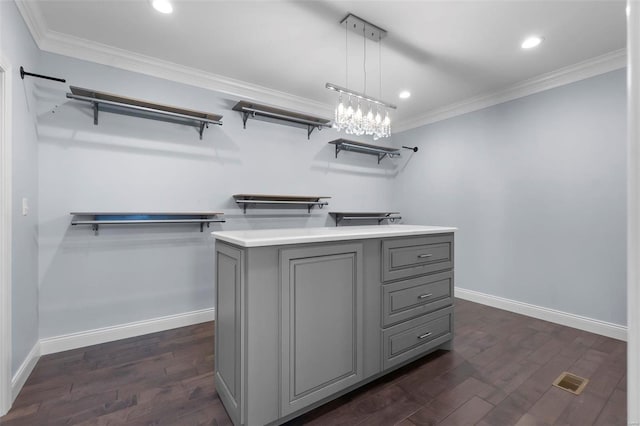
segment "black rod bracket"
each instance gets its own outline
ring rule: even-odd
[[[94,121],[94,125],[98,125],[99,103],[98,105],[98,102],[93,102],[93,107]]]
[[[243,129],[246,129],[246,124],[249,117],[250,112],[245,112],[243,111],[242,113]]]
[[[48,76],[28,72],[24,70],[23,66],[21,66],[20,69],[20,75],[23,80],[25,76],[29,76],[34,77],[50,80],[59,82],[66,83],[65,79]]]
[[[208,123],[201,121],[199,127],[199,137],[201,141],[203,138],[203,134],[205,127],[208,128]]]
[[[308,140],[310,140],[310,136],[315,129],[319,129],[317,130],[320,131],[322,130],[322,126],[316,125],[309,125],[307,126],[308,134]]]
[[[412,150],[413,152],[417,152],[418,151],[418,147],[417,146],[413,147],[406,146],[402,146],[402,148]]]

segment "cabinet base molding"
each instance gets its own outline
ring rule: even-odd
[[[627,327],[622,325],[612,323],[586,317],[527,303],[500,297],[458,287],[455,287],[455,293],[458,298],[513,312],[519,314],[562,325],[578,329],[623,341],[627,341]]]

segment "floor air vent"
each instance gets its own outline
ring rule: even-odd
[[[578,395],[582,392],[588,383],[588,379],[583,378],[567,372],[563,372],[552,384],[557,387],[572,393]]]

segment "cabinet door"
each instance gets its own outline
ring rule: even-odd
[[[241,401],[241,303],[243,280],[244,251],[216,241],[216,294],[215,347],[215,382],[220,396],[224,401],[229,414],[235,424],[243,423],[240,414]]]
[[[281,299],[282,303],[281,332],[282,351],[281,364],[281,416],[287,415],[359,382],[363,377],[363,316],[362,303],[363,273],[362,244],[341,244],[281,250]]]

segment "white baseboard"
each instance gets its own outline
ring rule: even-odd
[[[214,308],[209,308],[196,311],[162,317],[119,325],[90,330],[74,333],[46,338],[40,339],[40,353],[44,355],[103,343],[142,335],[191,325],[214,320],[215,316],[215,312]]]
[[[569,313],[526,303],[491,295],[471,290],[455,287],[455,296],[463,299],[524,315],[551,322],[597,334],[620,340],[627,341],[627,327],[620,325]]]
[[[16,398],[30,375],[41,355],[40,348],[40,342],[36,342],[19,368],[13,377],[11,383],[12,397],[11,401],[13,402]]]

